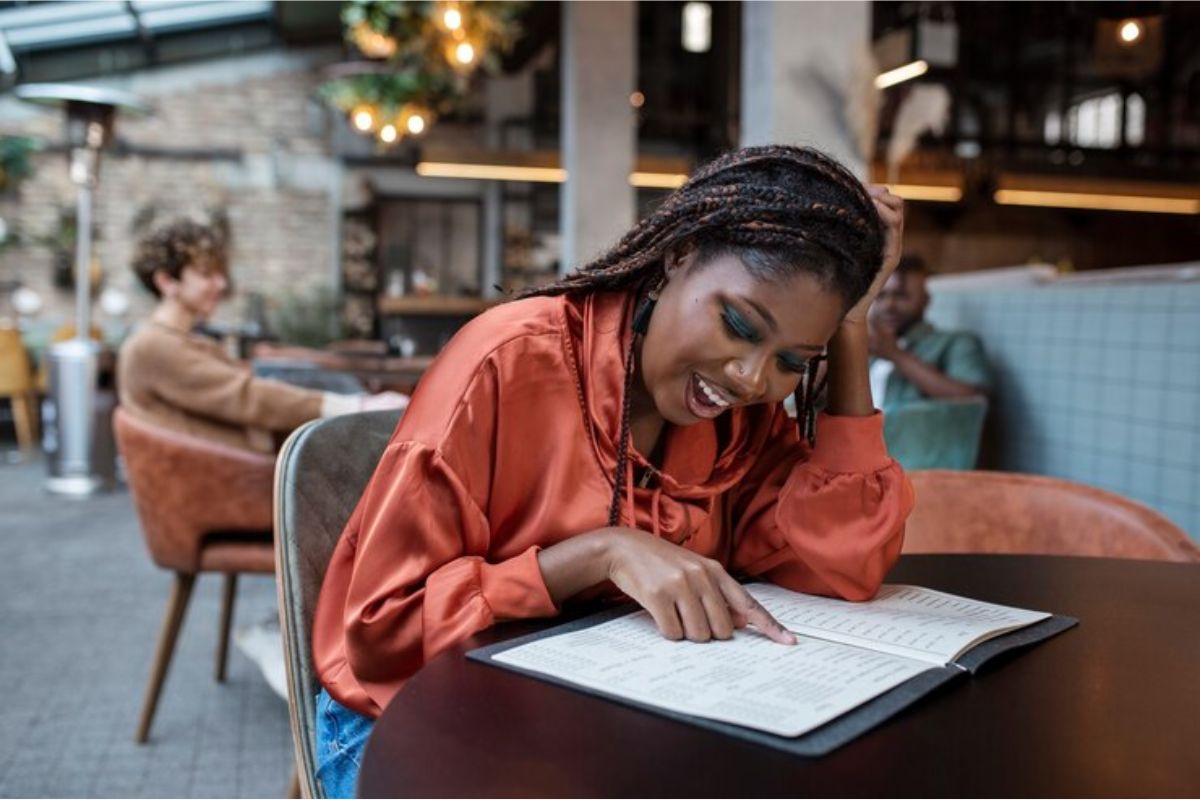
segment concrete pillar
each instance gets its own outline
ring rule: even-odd
[[[636,161],[636,133],[634,113],[629,98],[635,87],[636,57],[636,4],[627,0],[616,2],[571,2],[563,4],[562,93],[561,149],[563,166],[569,174],[560,194],[560,227],[562,235],[561,270],[566,274],[600,254],[630,228],[635,220],[635,193],[628,181]]]
[[[743,57],[741,119],[741,146],[772,143],[812,145],[836,157],[862,178],[866,176],[866,143],[874,141],[875,98],[871,83],[874,71],[870,57],[870,3],[857,0],[846,2],[747,2],[742,4]]]
[[[481,292],[484,298],[498,298],[503,282],[503,248],[504,244],[503,193],[503,183],[493,181],[489,182],[483,193],[482,226],[482,261]]]

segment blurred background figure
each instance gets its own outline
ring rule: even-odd
[[[872,357],[870,373],[873,396],[879,408],[886,410],[922,399],[985,397],[992,381],[991,371],[979,338],[970,332],[939,330],[925,320],[925,312],[930,300],[926,284],[927,273],[923,262],[918,256],[905,256],[896,272],[886,283],[871,309],[869,320],[871,337],[870,346]]]
[[[905,256],[895,274],[889,279],[873,305],[869,317],[871,363],[869,374],[874,401],[885,413],[885,437],[890,453],[908,469],[939,468],[970,469],[976,466],[992,380],[992,371],[978,336],[968,331],[938,329],[924,318],[930,300],[924,263],[918,256]]]
[[[229,287],[226,244],[218,229],[181,218],[154,231],[139,242],[132,266],[140,281],[160,300],[148,319],[122,345],[117,365],[120,403],[132,413],[174,430],[255,451],[272,452],[282,436],[312,418],[366,410],[405,407],[408,396],[389,392],[376,395],[346,395],[297,387],[254,376],[249,366],[228,356],[218,343],[193,331],[213,315]]]

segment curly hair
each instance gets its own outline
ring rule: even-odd
[[[160,270],[179,281],[185,268],[190,267],[225,272],[227,268],[227,253],[226,240],[219,228],[202,224],[182,217],[156,229],[141,239],[137,245],[131,266],[143,285],[157,297],[162,297],[154,282],[153,275]]]
[[[808,274],[841,297],[846,311],[865,295],[882,263],[885,230],[872,201],[861,182],[836,160],[813,148],[782,145],[747,147],[724,155],[705,165],[605,254],[555,283],[525,292],[524,296],[627,290],[643,296],[662,280],[666,253],[695,246],[698,267],[729,253],[739,258],[751,274],[760,280],[784,280],[796,274]],[[625,389],[609,525],[617,524],[629,444],[630,389],[634,372],[635,335],[625,356]],[[814,369],[805,374],[802,436],[813,437],[811,426]]]

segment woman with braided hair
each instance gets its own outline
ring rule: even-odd
[[[812,148],[769,146],[742,149],[710,162],[604,255],[559,282],[483,314],[455,336],[423,379],[333,553],[314,620],[313,652],[323,690],[318,701],[319,774],[331,794],[353,792],[357,762],[373,720],[409,677],[438,652],[499,621],[555,615],[567,600],[629,597],[648,609],[664,637],[700,641],[728,638],[747,623],[783,646],[795,640],[732,576],[755,575],[799,591],[863,600],[873,596],[899,553],[913,492],[897,464],[887,455],[869,389],[866,314],[871,300],[898,262],[903,224],[902,202],[881,187],[866,188],[843,167]],[[827,405],[814,421],[816,364],[827,357]],[[799,428],[781,406],[795,392],[801,414]]]

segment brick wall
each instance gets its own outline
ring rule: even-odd
[[[134,305],[128,319],[139,319],[153,303],[133,278],[128,266],[136,239],[134,221],[151,210],[159,223],[177,214],[200,216],[219,206],[229,215],[232,237],[231,266],[236,292],[217,317],[225,321],[239,321],[247,291],[263,291],[276,303],[286,292],[334,285],[340,167],[329,155],[329,116],[314,94],[321,66],[333,60],[337,53],[281,51],[146,72],[124,78],[119,87],[135,91],[154,105],[155,113],[147,118],[120,117],[117,138],[132,149],[128,155],[105,153],[94,208],[97,236],[93,252],[105,274],[105,286],[126,289]],[[60,209],[74,209],[75,190],[67,178],[66,155],[60,149],[41,152],[34,157],[35,174],[15,192],[0,196],[0,216],[25,237],[52,236],[59,224]],[[23,244],[0,253],[0,281],[16,279],[38,291],[47,303],[37,322],[43,325],[64,321],[73,314],[70,291],[52,288],[53,253],[45,247]],[[53,148],[63,140],[61,112],[22,108],[12,101],[0,118],[0,133],[34,135]]]

